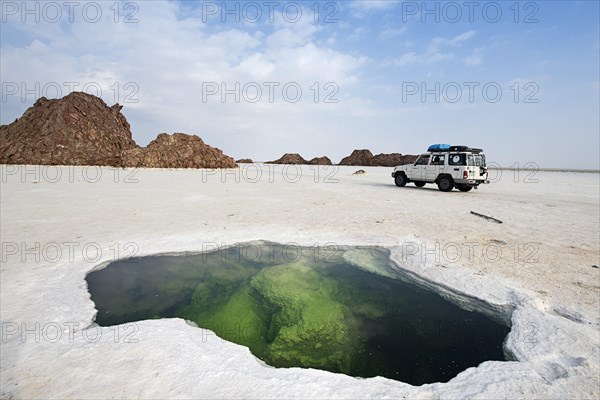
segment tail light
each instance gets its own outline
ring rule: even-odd
[[[468,170],[464,170],[463,173],[463,178],[466,179],[467,179],[469,175],[469,171]]]

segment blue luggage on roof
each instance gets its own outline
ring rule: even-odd
[[[430,152],[434,152],[447,151],[450,149],[451,145],[449,144],[434,144],[430,146],[429,147],[427,151]]]

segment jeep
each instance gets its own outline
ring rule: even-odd
[[[412,182],[418,187],[422,187],[429,183],[435,183],[441,191],[448,192],[455,188],[463,192],[467,192],[474,188],[477,189],[479,185],[489,183],[485,157],[481,149],[471,148],[467,146],[454,146],[442,144],[429,146],[427,153],[421,154],[413,164],[396,166],[392,173],[396,186],[403,187],[408,183]]]

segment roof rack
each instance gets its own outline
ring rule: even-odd
[[[465,151],[470,148],[468,146],[460,145],[452,145],[454,146],[450,146],[449,150],[452,151]]]
[[[427,151],[430,152],[439,152],[448,151],[451,147],[451,145],[447,144],[434,144],[430,146],[429,147]]]
[[[456,152],[470,152],[476,154],[480,153],[484,150],[477,148],[472,148],[468,146],[460,145],[438,144],[434,144],[429,147],[427,151],[432,153],[443,152],[449,152],[447,151]]]

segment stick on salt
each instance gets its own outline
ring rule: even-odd
[[[502,221],[492,217],[477,213],[473,211],[471,211],[471,214],[478,216],[491,221],[501,224],[504,222]]]

